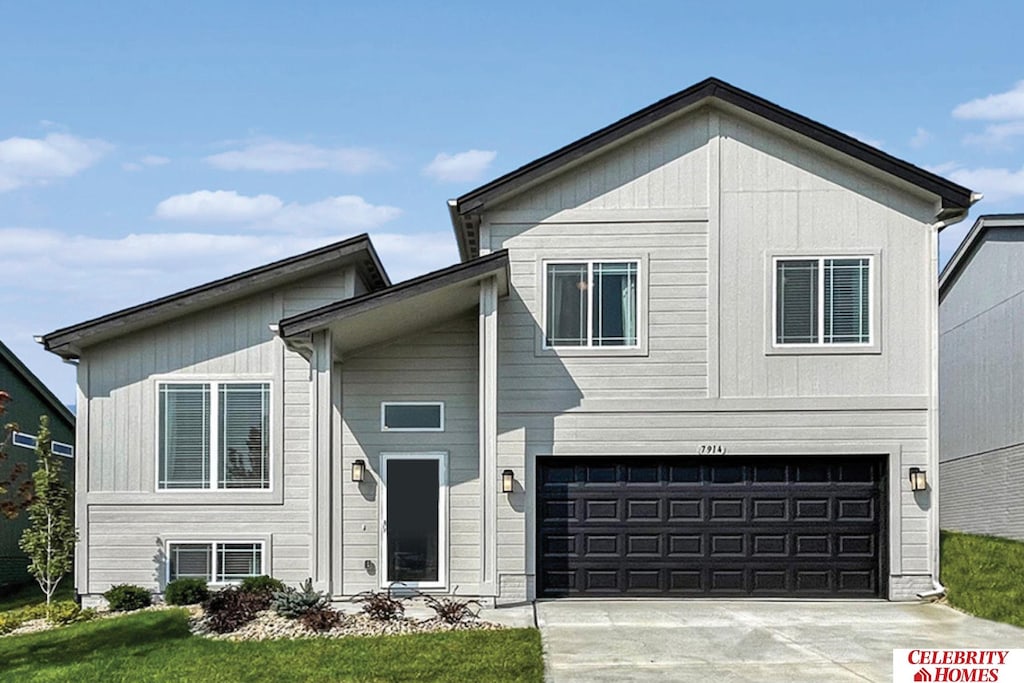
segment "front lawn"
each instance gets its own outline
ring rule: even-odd
[[[950,604],[961,610],[980,617],[1024,627],[1024,543],[997,538],[946,531],[941,531],[941,581],[947,588],[947,598]]]
[[[163,610],[143,612],[39,633],[0,638],[0,676],[3,680],[34,681],[220,681],[542,681],[543,673],[539,632],[533,629],[477,630],[397,636],[234,642],[207,639],[190,634],[185,610]]]

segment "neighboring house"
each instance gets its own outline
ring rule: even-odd
[[[940,521],[943,528],[978,534],[993,535],[1024,541],[1024,390],[1024,373],[1024,213],[980,216],[940,275],[940,468],[944,484],[940,507]]]
[[[24,470],[11,488],[16,489],[23,482],[30,481],[36,467],[35,439],[41,415],[49,415],[54,453],[66,458],[63,464],[70,481],[74,468],[75,416],[28,368],[6,345],[0,342],[0,389],[8,392],[12,398],[0,420],[0,429],[7,457],[0,461],[0,478],[6,481],[16,466]],[[33,580],[27,571],[29,560],[19,547],[21,534],[28,524],[27,512],[21,511],[16,518],[10,519],[0,516],[0,588],[24,583]],[[12,502],[19,500],[15,491],[11,491],[3,499]],[[17,429],[9,433],[1,430],[7,424],[17,425]]]
[[[720,81],[710,78],[448,203],[463,263],[391,286],[366,235],[44,336],[46,348],[79,364],[78,512],[82,539],[76,571],[77,589],[93,599],[113,583],[134,582],[160,590],[170,578],[199,575],[219,584],[264,571],[292,583],[308,577],[337,598],[392,584],[510,601],[557,596],[738,596],[910,598],[933,589],[937,571],[937,231],[963,218],[974,198],[969,190]],[[925,470],[931,489],[911,492],[910,468]]]

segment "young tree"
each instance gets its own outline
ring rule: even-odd
[[[48,610],[53,595],[62,578],[71,570],[77,534],[73,524],[71,507],[72,492],[60,476],[61,464],[52,453],[48,416],[40,417],[40,424],[37,436],[36,455],[38,466],[33,475],[34,493],[33,498],[27,509],[30,523],[21,536],[20,547],[30,558],[29,571],[36,579],[45,595]]]
[[[24,463],[18,462],[6,472],[0,474],[0,502],[0,513],[10,519],[17,517],[19,513],[27,507],[31,499],[32,489],[31,479],[21,477],[28,470]],[[19,428],[15,423],[4,424],[0,436],[0,463],[7,459],[6,446],[8,435]],[[0,418],[6,411],[6,404],[13,400],[8,392],[0,390]]]

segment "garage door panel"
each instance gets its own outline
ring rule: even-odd
[[[882,463],[880,458],[763,458],[719,460],[691,458],[543,458],[538,460],[538,579],[541,595],[671,595],[805,597],[870,597],[882,594]]]

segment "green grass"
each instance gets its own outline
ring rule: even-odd
[[[45,602],[45,598],[37,583],[33,582],[5,589],[0,593],[0,612],[38,604]],[[74,587],[67,576],[57,588],[53,598],[54,602],[74,599]]]
[[[946,531],[941,531],[941,581],[947,588],[947,598],[950,604],[961,610],[983,618],[1024,627],[1024,543],[1004,539]]]
[[[0,638],[0,679],[20,681],[166,681],[170,682],[299,681],[542,681],[543,671],[539,631],[528,629],[443,633],[397,636],[238,642],[215,641],[191,635],[184,609],[138,613],[39,633]]]

